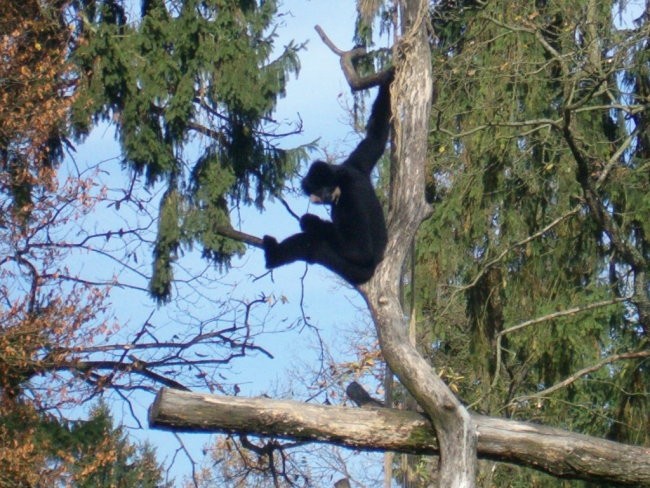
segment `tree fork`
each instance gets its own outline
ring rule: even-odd
[[[389,240],[384,259],[369,282],[361,288],[376,327],[382,353],[389,367],[425,412],[435,428],[440,449],[438,480],[440,488],[469,488],[475,486],[477,469],[477,431],[471,416],[432,367],[409,342],[405,317],[399,298],[402,265],[420,225],[432,212],[425,198],[425,171],[428,155],[428,138],[433,89],[432,63],[428,32],[429,21],[428,2],[421,0],[402,0],[400,4],[402,34],[394,49],[395,78],[392,84],[394,151],[392,159],[388,219]]]
[[[392,69],[388,69],[375,73],[364,76],[358,74],[354,65],[354,61],[367,55],[367,50],[362,47],[355,48],[349,51],[345,51],[337,47],[329,38],[321,27],[318,24],[315,29],[326,46],[340,58],[340,63],[342,71],[350,88],[354,91],[359,91],[383,84],[392,76]]]
[[[387,220],[389,239],[384,258],[370,282],[358,288],[366,301],[376,327],[383,356],[390,368],[427,414],[436,431],[440,444],[439,485],[445,488],[470,488],[475,486],[477,467],[477,431],[469,414],[430,365],[408,341],[404,313],[399,300],[399,287],[402,265],[411,243],[422,221],[429,215],[431,210],[425,199],[425,166],[427,159],[429,124],[433,87],[430,47],[428,41],[428,2],[421,0],[401,0],[400,13],[402,20],[402,34],[393,51],[394,80],[391,85],[392,120],[395,149],[392,159],[389,205]],[[363,54],[354,50],[346,52],[340,50],[319,30],[322,40],[340,57],[343,71],[352,89],[360,86],[350,66],[351,60]],[[372,86],[366,81],[362,86]]]
[[[421,413],[379,407],[357,408],[317,405],[285,400],[235,397],[206,394],[163,388],[159,392],[148,414],[151,427],[180,431],[196,431],[252,434],[337,444],[364,450],[381,451],[385,450],[426,455],[439,454],[435,433],[428,418]],[[650,448],[627,445],[535,424],[472,414],[472,420],[478,431],[478,453],[480,458],[511,463],[532,468],[563,478],[613,483],[635,486],[650,486]]]

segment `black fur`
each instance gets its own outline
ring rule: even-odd
[[[384,151],[389,132],[390,106],[389,81],[380,86],[367,126],[366,136],[341,165],[331,165],[321,161],[314,162],[302,182],[302,189],[314,202],[331,205],[331,221],[326,221],[312,214],[304,214],[300,220],[301,233],[296,234],[279,243],[272,236],[264,236],[263,242],[267,268],[273,268],[299,260],[322,265],[335,272],[352,284],[360,284],[369,280],[383,256],[387,241],[387,232],[382,209],[371,182],[370,176],[372,170]]]

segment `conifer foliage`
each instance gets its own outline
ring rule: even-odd
[[[278,97],[283,96],[288,75],[298,71],[297,46],[291,43],[278,54],[273,52],[275,1],[225,0],[143,1],[140,15],[128,17],[122,3],[109,0],[101,2],[82,2],[80,30],[90,40],[76,51],[75,59],[83,78],[82,93],[75,103],[74,124],[81,135],[98,119],[114,122],[122,148],[125,166],[144,176],[150,185],[161,183],[166,188],[160,203],[160,216],[150,291],[159,300],[169,300],[174,261],[184,247],[199,243],[204,256],[218,265],[226,265],[233,254],[243,253],[243,244],[224,237],[220,231],[230,228],[229,204],[254,204],[261,207],[266,197],[277,193],[305,152],[283,150],[277,147],[278,125],[270,118]],[[291,132],[298,128],[283,128]]]
[[[274,2],[222,1],[144,2],[141,13],[129,11],[136,2],[77,0],[29,0],[2,3],[0,18],[0,486],[162,486],[152,450],[135,448],[124,439],[124,432],[112,430],[104,412],[87,423],[66,421],[65,414],[82,415],[88,402],[110,389],[143,390],[158,382],[189,388],[192,380],[215,387],[203,366],[227,363],[254,345],[248,324],[225,325],[213,319],[161,341],[150,333],[151,323],[142,323],[139,332],[117,322],[110,302],[112,289],[126,286],[141,293],[144,288],[98,263],[103,258],[144,279],[148,272],[139,268],[142,253],[151,254],[149,229],[159,222],[152,290],[160,300],[168,298],[172,262],[181,245],[202,244],[205,257],[221,265],[243,245],[220,237],[219,228],[229,226],[228,203],[262,204],[263,199],[276,192],[297,161],[295,153],[278,149],[271,114],[278,96],[283,94],[287,75],[298,68],[295,45],[271,60]],[[111,166],[110,155],[101,154],[87,166],[75,160],[74,143],[81,142],[94,126],[112,122],[123,150],[123,168]],[[120,168],[132,173],[120,189],[108,188],[102,179],[120,176]],[[150,201],[162,186],[159,220]],[[133,348],[164,355],[150,363]],[[120,383],[120,371],[130,379],[132,373],[150,381]],[[153,342],[142,348],[133,344],[144,336]],[[124,220],[98,217],[120,214]],[[171,378],[185,370],[184,380]],[[146,179],[146,189],[134,183]],[[141,218],[139,228],[131,210]]]
[[[155,458],[155,451],[148,445],[136,445],[127,440],[123,428],[114,428],[107,407],[101,404],[93,409],[89,419],[72,422],[62,422],[58,419],[35,411],[26,405],[8,411],[0,406],[0,486],[16,488],[43,486],[73,486],[79,488],[103,487],[110,488],[168,488],[170,484],[164,482],[161,468]]]
[[[648,154],[649,67],[648,59],[649,11],[627,2],[576,1],[497,2],[443,2],[432,9],[436,39],[433,48],[436,97],[432,121],[429,193],[434,201],[434,216],[423,226],[418,244],[416,287],[422,319],[422,344],[468,404],[482,411],[534,421],[643,446],[650,442],[650,388],[648,338],[650,330],[650,241],[650,175]],[[489,474],[492,486],[531,486],[530,477],[501,466]],[[536,478],[536,486],[558,486],[553,480]]]

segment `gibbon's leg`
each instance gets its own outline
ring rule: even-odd
[[[274,237],[268,236],[264,236],[263,241],[263,245],[266,263],[266,267],[270,269],[274,268],[300,260],[307,261],[311,252],[312,242],[313,239],[305,233],[299,233],[291,236],[279,243]]]
[[[361,265],[350,261],[341,256],[327,241],[319,241],[313,248],[312,262],[320,264],[333,271],[350,283],[355,285],[364,283],[370,279],[374,272],[374,267],[366,265]]]
[[[329,242],[316,238],[312,235],[305,233],[299,233],[291,236],[279,243],[272,237],[264,236],[264,245],[267,268],[274,268],[297,261],[303,261],[313,264],[320,264],[333,271],[354,285],[364,283],[372,277],[374,270],[373,266],[365,266],[350,262],[337,253]]]

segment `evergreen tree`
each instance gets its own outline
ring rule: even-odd
[[[0,487],[67,486],[80,488],[163,488],[172,485],[164,482],[162,469],[156,459],[155,450],[147,444],[139,446],[129,441],[122,427],[114,428],[107,406],[102,403],[92,411],[89,419],[84,421],[66,422],[52,416],[40,414],[29,404],[13,404],[10,409],[5,401],[0,412]]]
[[[650,247],[647,239],[650,222],[647,101],[648,72],[647,40],[650,29],[647,10],[629,29],[619,27],[617,14],[625,2],[576,1],[500,2],[444,2],[433,7],[435,23],[434,63],[436,96],[432,124],[429,192],[436,210],[419,234],[416,287],[420,342],[466,403],[483,412],[536,421],[623,442],[647,445],[650,441],[648,352]],[[485,470],[485,486],[565,486],[566,482],[500,465],[495,471]],[[550,389],[565,380],[565,386]]]
[[[282,127],[271,118],[278,97],[284,96],[288,76],[299,69],[297,53],[301,46],[291,43],[278,53],[274,52],[276,1],[232,0],[142,0],[139,16],[126,8],[134,4],[120,0],[75,0],[71,2],[37,2],[30,0],[20,7],[3,9],[0,24],[9,35],[0,40],[0,51],[7,61],[0,70],[3,106],[0,115],[5,122],[0,131],[0,161],[7,174],[1,190],[12,194],[16,208],[28,214],[33,186],[51,183],[53,171],[71,140],[82,140],[99,121],[113,124],[123,149],[123,166],[144,177],[151,188],[159,182],[164,187],[150,288],[154,297],[162,301],[170,299],[173,263],[183,248],[199,243],[204,257],[218,266],[228,265],[232,256],[244,252],[244,244],[227,237],[230,229],[229,207],[249,203],[261,208],[265,199],[278,193],[305,155],[307,147],[288,151],[277,146],[283,133],[296,133],[299,129]]]
[[[155,449],[148,444],[138,445],[130,443],[121,425],[114,428],[112,419],[106,405],[100,404],[93,411],[89,421],[76,424],[69,429],[70,437],[73,441],[72,459],[67,462],[76,488],[163,488],[172,485],[163,483],[162,470],[156,459]]]
[[[298,72],[297,46],[291,43],[272,60],[276,1],[227,0],[143,1],[140,19],[128,19],[122,2],[114,0],[77,2],[83,21],[78,27],[79,35],[89,38],[73,55],[83,81],[72,118],[77,136],[82,136],[96,121],[103,120],[114,123],[123,151],[125,166],[145,176],[149,186],[161,182],[165,189],[160,205],[158,233],[155,245],[151,292],[159,300],[169,300],[174,261],[185,246],[200,243],[203,256],[218,265],[227,265],[232,256],[244,252],[243,243],[225,237],[230,228],[229,205],[252,204],[261,207],[268,195],[276,195],[305,153],[304,149],[289,151],[281,149],[276,144],[278,125],[270,118],[278,97],[283,96],[288,74]]]

